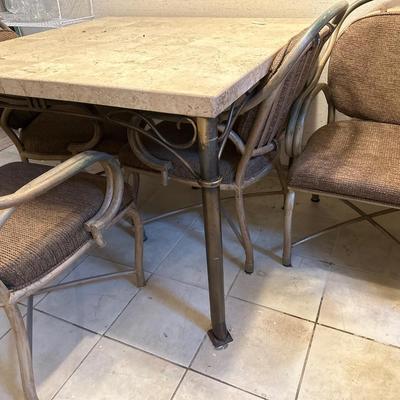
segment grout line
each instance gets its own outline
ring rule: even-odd
[[[59,387],[55,393],[51,398],[51,400],[54,400],[61,391],[72,377],[82,365],[93,351],[97,346],[100,341],[102,340],[102,336],[99,336],[98,340],[97,340],[93,346],[89,351],[78,364],[71,374],[67,377],[63,384]]]
[[[317,322],[303,317],[302,317],[292,314],[286,312],[267,306],[252,302],[232,295],[230,295],[226,297],[228,297],[259,307],[285,315],[291,317],[307,322],[314,324]]]
[[[180,368],[184,369],[188,369],[188,367],[184,365],[174,361],[168,359],[158,355],[149,351],[133,345],[129,343],[125,342],[122,341],[116,338],[109,336],[108,337],[106,334],[102,337],[104,338],[112,341],[135,350],[156,358]]]
[[[108,337],[106,335],[114,325],[115,323],[119,318],[125,311],[128,307],[143,289],[144,288],[138,288],[138,290],[128,302],[122,309],[120,312],[112,322],[109,327],[105,330],[102,336],[104,337]],[[147,283],[151,278],[153,275],[154,274],[150,274],[150,275],[145,283],[147,284]]]
[[[358,334],[352,333],[352,332],[321,323],[317,323],[316,325],[319,326],[340,332],[346,334],[362,339],[370,341],[375,343],[381,345],[393,348],[399,350],[400,350],[400,346],[398,346],[388,343],[381,342],[375,339]]]
[[[311,351],[311,349],[317,326],[325,294],[328,282],[329,277],[331,273],[331,268],[326,279],[323,291],[321,297],[317,313],[316,320],[315,320],[310,340],[307,350],[304,362],[299,381],[295,397],[295,400],[298,400],[298,398],[300,394],[301,388],[303,381],[307,365]]]
[[[54,399],[75,373],[89,356],[98,344],[105,336],[108,331],[113,325],[117,319],[118,319],[128,306],[138,294],[141,290],[143,288],[139,288],[139,289],[129,301],[125,307],[123,307],[123,308],[110,325],[108,329],[102,334],[97,333],[95,334],[99,336],[99,338],[94,345],[90,350],[80,362],[74,370],[68,377],[60,387],[52,398],[52,400]],[[64,321],[80,328],[79,326],[67,321]],[[71,273],[73,272],[72,270]]]
[[[196,218],[194,218],[192,222],[187,226],[185,228],[182,232],[180,236],[177,240],[171,247],[170,249],[161,260],[158,264],[153,271],[153,274],[157,274],[158,276],[157,272],[160,268],[162,264],[177,247],[179,244],[186,236],[185,234],[190,230],[195,223],[196,222]]]
[[[171,400],[173,400],[175,397],[178,391],[181,386],[181,385],[189,370],[187,369],[186,369],[182,377],[178,383],[178,384],[173,393],[170,399]]]
[[[82,258],[70,271],[69,271],[67,275],[65,275],[62,279],[58,281],[57,278],[54,282],[54,284],[63,283],[90,255],[87,252],[84,257],[83,255]],[[34,309],[48,297],[51,293],[52,292],[48,292],[36,303],[34,303]]]
[[[43,314],[47,316],[58,320],[64,323],[66,323],[90,333],[98,336],[102,336],[103,335],[99,333],[90,329],[79,325],[70,321],[64,319],[56,315],[54,315],[40,309],[38,309],[34,308],[34,311]]]
[[[207,374],[200,371],[195,370],[189,367],[188,370],[195,373],[208,378],[212,380],[230,387],[253,396],[264,400],[267,400],[267,398],[239,387],[227,382],[212,376],[208,375]]]

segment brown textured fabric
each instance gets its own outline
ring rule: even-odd
[[[68,258],[90,239],[91,235],[84,229],[84,223],[94,216],[101,206],[104,199],[105,179],[99,176],[82,172],[43,195],[18,207],[16,211],[0,230],[0,280],[10,289],[14,290],[25,286],[40,278]],[[22,163],[12,163],[0,168],[0,196],[12,193],[33,179],[51,168],[41,165]],[[124,206],[132,199],[127,190],[124,197]]]
[[[14,39],[18,37],[16,33],[13,31],[4,30],[0,28],[0,42],[9,40]]]
[[[94,129],[93,123],[90,120],[67,115],[47,113],[42,113],[35,118],[24,130],[22,128],[21,139],[27,152],[34,153],[52,155],[69,155],[68,145],[72,143],[84,143],[90,140],[93,135]],[[126,129],[111,123],[103,122],[102,125],[103,133],[103,137],[99,143],[94,149],[112,154],[117,154],[123,145],[127,143],[127,136]],[[82,109],[72,105],[67,107],[68,110],[75,112],[83,113]],[[101,112],[106,113],[106,109],[102,107]],[[19,116],[20,112],[16,112],[17,116]]]
[[[142,140],[144,145],[149,152],[158,159],[171,161],[172,167],[169,173],[172,176],[185,179],[193,179],[193,177],[180,161],[164,148],[149,139],[143,138]],[[234,182],[236,172],[241,156],[229,141],[220,161],[220,172],[223,179],[223,183],[229,184]],[[171,122],[163,122],[157,126],[159,130],[163,134],[166,139],[175,143],[186,143],[192,136],[192,127],[188,124],[182,124],[181,130],[178,130],[175,124]],[[276,154],[272,152],[269,157],[260,156],[250,160],[246,173],[246,179],[256,176],[266,170],[271,169],[271,161]],[[119,158],[121,165],[147,170],[151,170],[148,166],[144,165],[134,154],[131,150],[130,145],[125,145],[119,154]],[[197,146],[196,144],[187,150],[178,150],[178,152],[191,166],[196,171],[200,171],[200,167]]]
[[[373,201],[396,206],[400,206],[400,125],[379,123],[370,121],[351,120],[333,123],[319,129],[311,138],[304,151],[295,161],[290,171],[288,183],[290,187],[308,189]]]
[[[400,123],[400,76],[399,72],[400,58],[399,44],[400,40],[400,13],[386,13],[374,14],[356,21],[348,27],[338,40],[332,53],[329,70],[329,83],[336,108],[343,113],[352,117],[388,123]]]
[[[267,143],[273,138],[282,133],[285,128],[289,114],[290,109],[293,103],[303,90],[310,76],[311,70],[314,64],[316,53],[318,49],[317,43],[313,43],[307,52],[301,57],[285,79],[282,84],[282,88],[275,101],[267,122],[268,126],[263,145]],[[263,87],[279,69],[286,57],[304,35],[305,30],[294,37],[276,54],[266,77],[260,82],[259,87]],[[241,137],[245,141],[247,140],[258,113],[258,107],[251,110],[242,116],[240,116],[235,124],[234,129]],[[321,39],[324,43],[330,37],[330,32],[324,30],[321,35]]]

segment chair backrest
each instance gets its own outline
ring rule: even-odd
[[[12,39],[14,39],[18,36],[17,35],[14,31],[9,28],[3,23],[0,20],[0,42]]]
[[[251,92],[245,101],[232,129],[237,133],[245,144],[244,151],[237,173],[236,179],[241,180],[245,174],[248,162],[253,157],[271,152],[275,148],[274,141],[278,136],[284,132],[291,107],[297,97],[301,94],[313,77],[320,52],[324,44],[341,21],[348,7],[348,2],[340,1],[326,11],[306,32],[302,32],[291,40],[276,56],[267,75]]]
[[[399,71],[400,61],[400,12],[381,12],[368,15],[352,23],[343,33],[338,40],[332,52],[328,76],[328,83],[330,87],[334,104],[337,110],[351,117],[388,123],[400,124],[400,75]]]
[[[290,106],[303,89],[307,82],[309,75],[317,50],[317,39],[310,46],[310,48],[299,59],[293,67],[293,71],[287,76],[282,84],[282,87],[274,103],[273,109],[268,116],[269,120],[265,122],[268,124],[268,131],[264,133],[264,137],[260,144],[263,145],[272,137],[274,137],[276,132],[281,132],[285,124],[289,112]],[[259,86],[260,88],[264,86],[279,69],[285,58],[302,37],[305,32],[301,32],[290,40],[275,56],[268,73]],[[234,131],[238,133],[242,140],[246,142],[252,127],[257,117],[257,113],[262,109],[260,105],[239,116],[233,127]]]

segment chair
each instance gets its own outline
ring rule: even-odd
[[[399,244],[399,240],[375,221],[375,217],[397,211],[400,207],[400,175],[397,170],[400,159],[400,103],[398,95],[400,84],[398,69],[400,61],[400,52],[398,48],[400,37],[400,13],[387,11],[367,15],[352,23],[341,35],[332,51],[329,68],[327,84],[318,84],[301,107],[300,116],[295,124],[292,153],[294,160],[289,172],[288,183],[288,191],[285,210],[285,226],[283,260],[284,266],[291,266],[291,254],[293,246],[349,223],[354,223],[366,220]],[[357,218],[332,226],[292,243],[292,221],[296,195],[298,191],[338,198],[361,215]],[[312,136],[306,145],[303,145],[304,122],[313,98],[321,91],[325,94],[329,109],[328,124],[317,130]],[[354,200],[391,208],[367,214],[351,202]],[[341,121],[335,121],[335,110],[342,112],[351,119]],[[364,0],[354,4],[348,14],[361,5],[368,2]]]
[[[10,106],[0,110],[1,118],[0,125],[16,146],[22,160],[64,160],[82,151],[91,150],[101,151],[116,155],[127,142],[127,131],[122,127],[107,121],[103,116],[111,111],[113,107],[95,106],[75,103],[59,102],[47,102],[45,109],[52,112],[43,112],[44,100],[39,103],[31,103],[28,108],[20,109]],[[17,38],[17,34],[0,21],[0,42]]]
[[[32,363],[32,331],[33,295],[94,281],[108,279],[120,276],[136,276],[136,286],[143,286],[142,253],[143,230],[140,218],[129,190],[124,190],[123,177],[117,161],[113,156],[98,152],[90,151],[75,156],[53,168],[42,165],[19,162],[0,167],[0,307],[4,308],[15,336],[24,393],[27,400],[37,400]],[[135,219],[135,269],[128,268],[121,272],[101,275],[63,284],[51,285],[51,281],[56,278],[94,245],[105,246],[101,232],[125,216]],[[24,298],[28,298],[28,311],[26,328],[17,304]],[[106,177],[81,172],[95,163],[100,163]]]
[[[80,152],[91,150],[106,152],[110,154],[117,155],[120,150],[127,142],[127,132],[124,128],[106,121],[104,115],[113,108],[62,102],[56,102],[47,100],[44,107],[32,103],[27,110],[10,107],[4,109],[1,118],[1,126],[16,146],[22,160],[64,160]]]
[[[279,153],[279,139],[285,128],[290,108],[295,99],[301,94],[312,78],[320,51],[342,17],[347,7],[347,2],[341,1],[331,8],[307,30],[290,41],[275,57],[267,76],[234,104],[219,118],[220,172],[222,178],[221,191],[233,191],[239,223],[240,233],[232,221],[228,221],[244,247],[246,256],[245,271],[252,274],[254,267],[253,248],[246,220],[244,205],[244,190],[259,180],[277,167],[276,159]],[[171,179],[193,187],[199,187],[199,161],[196,143],[197,133],[195,122],[191,118],[152,113],[127,112],[113,113],[108,117],[128,128],[129,145],[124,145],[119,154],[120,163],[126,171],[139,174],[162,175],[164,185]],[[281,194],[284,192],[270,192],[270,194]]]

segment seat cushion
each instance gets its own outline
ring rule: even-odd
[[[193,181],[195,179],[185,166],[167,150],[150,139],[143,137],[142,142],[150,154],[161,160],[170,161],[172,165],[169,174],[172,177]],[[228,141],[222,157],[220,161],[220,172],[223,178],[222,184],[230,184],[234,182],[237,169],[241,158],[241,154],[237,152],[233,144]],[[159,130],[167,140],[174,143],[181,144],[189,141],[193,134],[191,125],[182,123],[180,131],[173,122],[162,122],[157,126]],[[272,168],[272,160],[276,154],[274,152],[267,156],[256,157],[250,160],[246,173],[245,179],[249,179],[267,171]],[[134,154],[128,144],[123,147],[119,154],[119,158],[121,165],[148,171],[153,171],[150,167],[142,163]],[[197,146],[196,144],[188,149],[182,150],[174,150],[186,160],[195,171],[200,172],[200,165]]]
[[[36,154],[51,155],[65,155],[67,156],[71,154],[68,150],[68,146],[72,143],[86,143],[93,137],[94,129],[94,124],[90,120],[63,114],[49,113],[41,113],[22,130],[21,135],[21,139],[27,152]],[[102,122],[103,137],[94,150],[106,152],[112,154],[117,154],[123,145],[127,143],[127,138],[126,129],[111,123],[106,122]],[[82,113],[82,109],[72,105],[64,108],[74,112]],[[16,114],[14,119],[24,112],[19,111],[12,114]]]
[[[18,207],[12,216],[0,229],[0,280],[11,290],[19,289],[39,279],[68,258],[87,242],[91,239],[91,234],[85,230],[84,223],[93,217],[101,206],[104,198],[105,181],[103,177],[82,172],[41,196]],[[0,196],[12,193],[33,179],[51,168],[41,165],[22,163],[12,163],[0,168]],[[125,206],[131,199],[129,191],[126,191],[123,202]]]
[[[400,75],[398,71],[400,60],[399,44],[400,40],[400,12],[386,12],[368,15],[354,22],[345,30],[336,43],[332,53],[329,68],[329,85],[331,89],[333,100],[337,109],[350,117],[387,123],[400,123]]]
[[[319,129],[311,138],[304,151],[295,161],[289,173],[289,179],[288,183],[290,187],[324,192],[396,206],[400,206],[400,126],[360,120],[352,120],[333,123]]]

